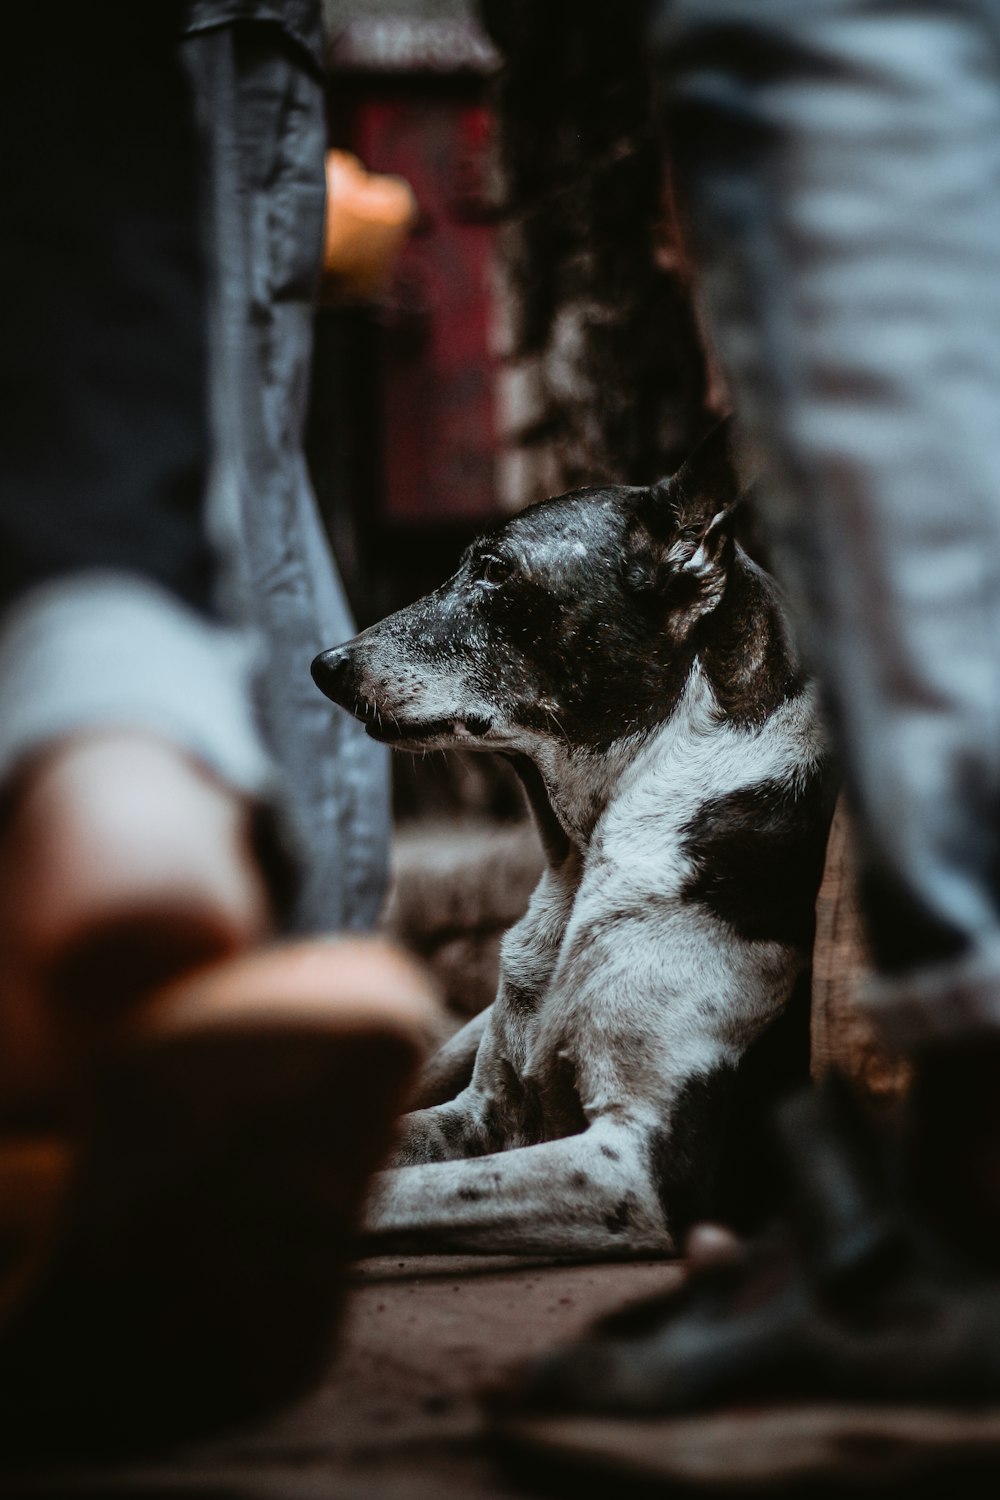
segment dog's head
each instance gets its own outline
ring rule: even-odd
[[[610,487],[579,490],[533,506],[473,543],[453,577],[434,592],[315,659],[312,669],[315,682],[327,696],[363,720],[371,736],[410,749],[463,746],[532,753],[541,737],[598,750],[666,719],[691,669],[700,625],[724,599],[734,552],[732,520],[739,494],[724,429],[716,429],[675,477],[651,487]]]

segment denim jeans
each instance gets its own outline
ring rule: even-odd
[[[200,0],[181,52],[194,89],[205,175],[206,242],[210,253],[210,369],[213,457],[208,516],[226,566],[222,581],[226,613],[249,630],[257,645],[256,699],[261,735],[277,767],[285,814],[300,854],[302,877],[294,924],[302,929],[371,927],[379,913],[387,878],[390,819],[388,752],[366,736],[362,725],[332,706],[317,690],[309,674],[313,656],[355,633],[317,510],[302,450],[311,358],[313,302],[322,252],[326,129],[321,74],[301,41],[265,19],[207,24],[234,9],[223,0]],[[298,0],[290,15],[309,9]],[[236,10],[276,9],[240,4]]]
[[[321,254],[325,145],[317,5],[311,0],[143,0],[142,5],[70,8],[52,22],[45,7],[29,8],[7,37],[12,64],[0,109],[11,148],[0,163],[0,541],[0,787],[40,746],[82,730],[115,726],[145,729],[172,740],[248,796],[269,802],[281,812],[302,874],[292,924],[300,930],[369,927],[376,918],[385,885],[389,838],[388,755],[316,691],[308,669],[316,652],[354,633],[306,475],[301,443],[309,371],[312,299]]]
[[[760,456],[776,563],[792,597],[806,648],[822,678],[861,832],[863,901],[879,977],[869,1000],[890,1035],[903,1046],[1000,1027],[1000,5],[987,0],[657,0],[651,26],[671,142],[700,270],[706,314],[748,443]]]

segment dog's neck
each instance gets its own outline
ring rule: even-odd
[[[641,772],[646,758],[659,758],[663,738],[683,738],[692,732],[709,733],[718,708],[709,685],[697,663],[672,715],[650,732],[628,736],[600,751],[570,746],[555,740],[540,741],[531,754],[510,756],[524,787],[549,865],[560,867],[569,855],[585,851],[603,814],[623,783]]]
[[[579,843],[573,839],[554,807],[552,798],[542,772],[530,755],[512,753],[507,757],[517,773],[520,780],[533,816],[547,862],[551,868],[561,867]]]

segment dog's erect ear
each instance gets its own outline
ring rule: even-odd
[[[732,514],[744,490],[736,465],[734,453],[734,426],[732,418],[726,418],[710,431],[674,476],[660,482],[657,488],[673,510],[679,528],[706,528],[720,513]]]
[[[723,594],[734,545],[733,534],[734,513],[741,497],[741,488],[731,449],[731,421],[727,419],[710,433],[675,475],[652,486],[636,509],[626,536],[624,577],[627,586],[636,591],[660,596],[673,607],[687,611],[694,619],[714,608]]]

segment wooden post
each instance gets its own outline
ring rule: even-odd
[[[853,846],[848,816],[841,800],[838,804],[831,827],[823,879],[817,901],[817,919],[812,981],[811,1070],[815,1078],[834,1068],[847,1075],[876,1105],[890,1104],[904,1095],[909,1081],[909,1069],[905,1061],[888,1052],[859,1003],[859,993],[870,964],[858,905]]]

